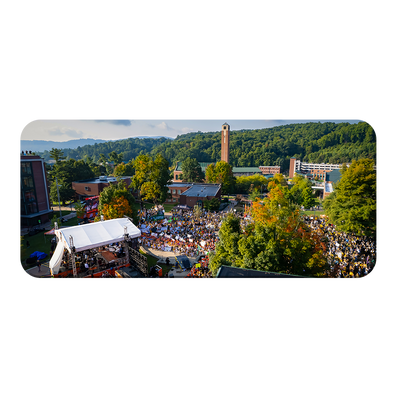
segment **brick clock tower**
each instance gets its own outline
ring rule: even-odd
[[[230,126],[226,123],[225,122],[222,126],[221,141],[221,161],[225,161],[225,162],[229,163],[229,144]]]

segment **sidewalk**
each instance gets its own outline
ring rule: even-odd
[[[163,263],[165,263],[165,259],[168,257],[170,260],[170,264],[173,265],[175,264],[175,256],[178,255],[183,255],[181,254],[176,254],[172,251],[168,252],[150,248],[145,247],[141,246],[141,249],[147,253],[148,254],[158,259],[158,262]],[[196,257],[188,257],[192,265],[196,263],[197,259],[197,255]]]
[[[182,271],[180,267],[175,267],[176,260],[175,259],[176,254],[173,252],[167,252],[155,249],[148,248],[141,246],[141,250],[152,256],[158,259],[158,263],[162,263],[165,264],[165,259],[168,257],[170,261],[170,265],[173,266],[168,274],[170,276],[172,275],[177,278],[183,278],[190,273],[190,270]],[[196,263],[198,257],[188,257],[192,266]]]

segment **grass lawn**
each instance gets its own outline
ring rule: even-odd
[[[315,214],[315,216],[325,215],[325,211],[323,210],[317,210],[315,211],[302,211],[301,214],[303,215],[314,216],[314,212]]]
[[[163,206],[166,213],[169,212],[171,212],[172,208],[173,208],[179,203],[164,203]],[[145,203],[143,204],[146,209],[150,209],[154,207],[154,204],[149,203]]]
[[[44,235],[44,231],[32,236],[27,235],[23,236],[23,240],[21,242],[21,263],[25,269],[31,268],[34,265],[26,265],[25,262],[33,252],[38,251],[46,253],[48,256],[42,260],[42,263],[47,262],[50,260],[49,254],[51,249],[51,239],[55,236],[51,235]],[[59,228],[78,225],[78,221],[77,217],[75,217],[63,223]],[[68,211],[62,211],[62,216],[67,215],[71,213]],[[30,247],[26,246],[28,240]],[[59,217],[59,212],[55,214]]]
[[[172,211],[172,209],[179,203],[164,203],[163,206],[166,213],[168,213]]]

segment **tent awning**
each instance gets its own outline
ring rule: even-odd
[[[59,241],[54,252],[52,257],[50,260],[49,266],[53,274],[58,274],[59,270],[61,264],[64,251],[64,244],[60,241]]]
[[[127,226],[127,232],[130,238],[140,237],[142,232],[127,218],[120,218],[110,220],[97,222],[83,225],[70,227],[56,230],[56,234],[59,240],[63,242],[65,248],[71,253],[69,236],[72,236],[76,252],[80,252],[91,248],[103,246],[124,240],[124,227]]]

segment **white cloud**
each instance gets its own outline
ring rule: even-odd
[[[171,126],[169,126],[164,122],[161,123],[155,126],[158,128],[163,130],[174,131],[175,131],[175,129],[170,127]]]
[[[131,126],[132,122],[135,122],[132,120],[95,120],[95,122],[102,123],[107,123],[109,124],[116,125]]]
[[[73,129],[71,128],[63,128],[55,127],[48,130],[48,134],[51,136],[66,136],[70,138],[82,138],[84,134],[83,133],[82,131]]]

